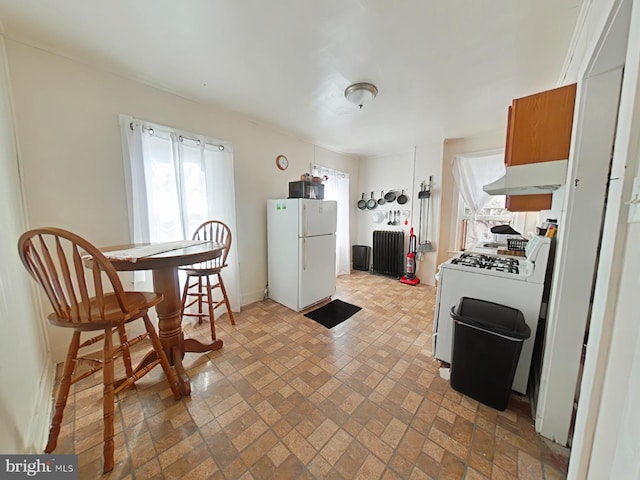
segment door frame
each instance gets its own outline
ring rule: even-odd
[[[621,0],[614,2],[581,78],[586,80],[624,65],[623,83],[621,90],[606,212],[602,229],[602,237],[591,311],[590,327],[575,423],[574,438],[568,472],[568,479],[606,478],[614,465],[615,445],[619,437],[629,379],[629,372],[619,372],[629,367],[629,352],[615,344],[614,329],[621,330],[635,338],[640,330],[635,319],[628,319],[619,314],[619,295],[624,258],[630,254],[630,248],[627,244],[627,223],[628,207],[624,202],[631,197],[633,178],[637,173],[640,150],[640,21],[639,1]],[[575,136],[578,140],[582,132],[580,129]]]
[[[599,36],[579,75],[574,126],[568,174],[551,295],[548,322],[536,416],[536,430],[544,436],[564,445],[569,442],[576,393],[580,392],[580,401],[588,401],[593,394],[589,381],[580,387],[581,363],[586,328],[589,328],[588,351],[600,350],[601,331],[604,319],[599,309],[591,308],[593,299],[600,301],[616,294],[617,282],[600,282],[596,297],[592,297],[595,285],[601,234],[603,243],[610,245],[617,232],[603,232],[603,214],[606,204],[606,215],[617,218],[624,206],[610,191],[607,199],[607,178],[612,160],[611,154],[614,143],[620,140],[619,110],[621,69],[625,63],[628,36],[629,12],[632,0],[616,0],[608,16]],[[607,261],[610,267],[607,273],[614,277],[621,275],[617,261],[623,254],[619,247]],[[612,175],[610,189],[617,192],[626,181],[623,168],[614,180]],[[619,154],[612,159],[616,166],[626,160]]]

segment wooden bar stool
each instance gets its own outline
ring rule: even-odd
[[[175,399],[181,398],[176,378],[170,366],[154,327],[147,314],[148,310],[161,302],[163,298],[161,294],[142,292],[125,292],[115,269],[99,250],[84,239],[70,232],[56,228],[42,228],[26,232],[19,239],[18,246],[21,259],[30,274],[44,290],[54,310],[48,317],[49,322],[57,326],[73,329],[73,335],[68,350],[61,382],[58,388],[54,413],[45,452],[50,453],[55,450],[64,410],[71,385],[103,369],[104,472],[112,471],[114,464],[114,436],[115,394],[128,387],[134,387],[136,381],[160,364],[166,376]],[[130,347],[149,337],[156,354],[154,360],[147,355],[141,365],[133,371],[131,364]],[[147,332],[133,339],[127,339],[125,324],[138,319],[143,320]],[[93,345],[102,339],[104,343],[101,361],[95,358],[79,356],[79,349]],[[114,358],[123,357],[125,378],[114,380]],[[91,271],[87,270],[83,257],[88,254],[93,258]],[[102,331],[94,336],[81,342],[81,334]],[[81,364],[87,364],[87,368],[80,372],[76,369]],[[113,346],[113,334],[119,339],[119,345]]]
[[[216,340],[214,313],[216,308],[225,305],[231,324],[235,326],[235,322],[226,291],[221,272],[227,265],[226,261],[231,247],[232,235],[228,226],[221,221],[211,220],[200,225],[196,230],[193,236],[193,240],[203,240],[212,241],[224,245],[224,250],[221,256],[213,260],[180,268],[187,276],[182,297],[182,313],[183,317],[189,316],[198,318],[199,325],[204,318],[208,318],[210,323],[212,340]],[[216,288],[220,288],[222,297],[219,301],[214,300],[213,292]],[[186,309],[197,303],[197,313],[191,313]],[[218,282],[212,283],[210,278],[215,275]],[[203,309],[206,303],[207,309]]]

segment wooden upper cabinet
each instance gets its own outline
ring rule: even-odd
[[[568,159],[569,154],[576,90],[576,83],[514,100],[510,108],[505,155],[505,160],[508,166],[547,161]]]
[[[506,203],[505,208],[511,212],[532,212],[551,209],[552,203],[552,194],[537,194],[533,195],[508,195],[506,198]]]
[[[576,83],[514,100],[508,114],[507,139],[505,149],[505,162],[507,166],[568,159],[571,137],[576,91]],[[507,207],[510,211],[537,211],[551,208],[551,194],[529,195],[508,196]]]

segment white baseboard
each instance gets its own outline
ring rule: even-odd
[[[262,301],[264,298],[264,290],[260,290],[255,292],[247,293],[241,295],[241,304],[242,306],[259,301]]]
[[[34,409],[28,429],[27,435],[25,439],[25,453],[43,453],[47,442],[51,416],[54,404],[53,397],[55,383],[56,365],[50,357],[44,366],[39,385],[37,396],[37,400],[34,405]]]

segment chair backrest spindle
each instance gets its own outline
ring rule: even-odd
[[[231,232],[228,226],[222,222],[217,220],[209,220],[200,225],[196,230],[192,238],[194,240],[210,241],[224,245],[225,247],[222,255],[212,260],[207,262],[209,265],[221,267],[226,266],[226,261],[230,250],[232,237]]]
[[[96,247],[76,234],[57,228],[43,228],[25,232],[20,238],[18,243],[19,253],[24,265],[30,274],[43,288],[54,310],[57,322],[66,323],[83,323],[103,318],[105,313],[105,285],[109,286],[115,295],[120,309],[124,314],[129,311],[125,301],[124,290],[117,273],[109,261]],[[92,258],[91,275],[85,275],[85,263],[84,252]],[[95,294],[93,304],[90,300],[92,290]]]

